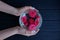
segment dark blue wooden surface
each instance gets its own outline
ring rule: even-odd
[[[60,7],[59,0],[6,0],[8,1],[2,0],[4,1],[12,6],[17,7],[28,6],[32,6],[36,8],[40,11],[41,14],[43,19],[43,23],[40,31],[37,35],[29,37],[27,37],[20,35],[15,35],[10,37],[4,40],[60,40]]]

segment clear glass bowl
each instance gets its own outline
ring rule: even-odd
[[[31,9],[28,9],[28,10],[21,12],[20,17],[19,17],[19,23],[21,27],[25,28],[26,29],[31,31],[36,31],[37,29],[40,29],[41,25],[42,25],[42,17],[40,13],[37,9],[34,8],[33,6]],[[35,29],[33,28],[34,26],[31,28],[29,29],[30,25],[31,25],[30,22],[32,22],[32,24],[34,23],[35,26]],[[38,19],[38,22],[37,23],[35,23],[36,19]],[[33,19],[35,21],[33,22],[32,20],[29,19]],[[33,14],[35,10],[36,14]],[[37,15],[34,17],[34,15]],[[29,15],[31,15],[30,17]],[[26,21],[26,23],[24,23]],[[35,24],[37,24],[36,26]],[[32,29],[32,30],[30,30],[30,29]],[[30,13],[30,14],[29,14]],[[34,18],[33,17],[34,17]],[[23,19],[22,18],[23,18]],[[25,19],[24,18],[25,18]],[[27,20],[27,21],[26,20]],[[30,21],[29,20],[30,20]],[[32,28],[33,28],[33,29]]]

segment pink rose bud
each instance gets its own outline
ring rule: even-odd
[[[27,18],[28,17],[24,16],[21,18],[23,23],[27,22]]]
[[[37,10],[29,10],[29,16],[33,18],[35,17],[37,12],[35,11]]]
[[[31,24],[28,29],[31,31],[35,30],[36,28],[37,27],[33,24]]]

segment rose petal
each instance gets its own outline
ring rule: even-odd
[[[39,23],[39,19],[36,19],[35,22],[36,27]]]
[[[28,29],[31,31],[35,30],[36,28],[37,27],[33,24],[31,24]]]

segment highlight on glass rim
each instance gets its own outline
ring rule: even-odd
[[[33,8],[27,10],[21,13],[20,17],[19,18],[19,22],[20,26],[30,31],[34,31],[40,28],[42,23],[42,17],[38,10],[33,7]]]

